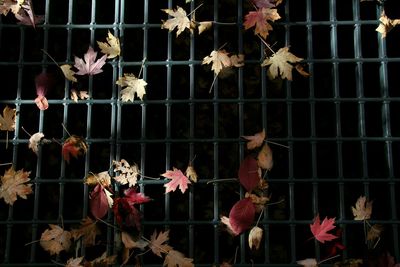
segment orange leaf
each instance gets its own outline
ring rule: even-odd
[[[4,172],[4,176],[1,176],[0,199],[3,198],[6,203],[12,206],[16,200],[18,196],[26,200],[28,195],[32,193],[32,187],[31,189],[32,184],[24,184],[29,181],[30,181],[29,176],[31,172],[24,172],[23,169],[19,170],[16,173],[12,166],[11,168]]]

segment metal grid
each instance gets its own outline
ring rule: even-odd
[[[362,257],[365,251],[353,245],[364,236],[359,222],[353,221],[349,210],[359,195],[365,194],[375,201],[373,223],[384,224],[385,231],[382,251],[387,249],[400,262],[397,197],[399,168],[394,164],[398,159],[400,129],[393,118],[399,109],[396,68],[400,60],[393,44],[399,40],[395,29],[385,41],[375,31],[382,8],[372,3],[360,4],[360,0],[342,1],[287,0],[281,12],[285,17],[277,26],[277,46],[290,45],[294,53],[305,58],[312,76],[307,79],[298,77],[292,82],[285,82],[282,91],[276,91],[259,64],[264,55],[262,47],[251,32],[243,32],[241,23],[245,14],[244,1],[215,0],[206,2],[196,14],[218,22],[210,33],[176,38],[174,34],[160,29],[161,9],[184,5],[183,1],[131,1],[117,0],[108,4],[98,1],[60,1],[48,0],[36,4],[36,13],[45,13],[45,22],[35,30],[10,23],[4,16],[0,25],[0,72],[7,81],[1,87],[0,106],[15,104],[18,112],[15,131],[8,150],[4,150],[5,138],[1,136],[1,160],[32,171],[34,194],[26,201],[17,201],[13,208],[0,203],[0,258],[2,266],[54,266],[50,258],[36,242],[28,246],[24,244],[38,239],[49,223],[75,225],[88,214],[88,189],[81,181],[88,171],[98,172],[107,169],[112,160],[122,158],[137,162],[145,175],[156,176],[173,166],[181,167],[196,156],[195,166],[200,174],[200,181],[186,194],[163,195],[162,181],[141,180],[139,189],[156,200],[142,207],[144,231],[150,234],[156,228],[168,227],[171,231],[171,245],[178,248],[200,266],[218,264],[233,256],[235,248],[239,247],[237,265],[253,265],[296,266],[295,261],[307,257],[321,257],[321,248],[316,244],[304,245],[310,221],[316,213],[337,218],[337,222],[343,229],[343,243],[349,248],[342,253],[343,257]],[[266,235],[261,252],[255,254],[247,249],[246,235],[234,239],[222,231],[219,224],[221,214],[227,213],[238,196],[239,186],[208,182],[219,178],[235,177],[240,161],[246,153],[242,135],[251,134],[263,128],[267,129],[270,140],[288,144],[289,150],[274,148],[275,165],[268,178],[273,196],[284,197],[286,201],[278,207],[271,207],[261,221]],[[107,69],[103,74],[88,78],[87,86],[91,99],[75,103],[69,99],[69,84],[56,88],[48,94],[50,110],[38,112],[34,103],[34,76],[42,70],[55,71],[54,65],[39,49],[47,50],[60,63],[70,63],[74,55],[82,55],[88,46],[104,36],[109,28],[120,38],[123,52],[119,59],[107,63]],[[88,153],[81,161],[66,165],[56,144],[43,147],[37,157],[27,149],[28,138],[21,130],[21,126],[33,132],[40,131],[51,137],[65,139],[69,135],[60,127],[61,122],[65,124],[70,132],[85,137],[89,145]],[[213,75],[200,65],[202,58],[226,42],[230,50],[246,54],[246,66],[237,70],[233,77],[217,80],[212,93],[207,93]],[[119,92],[114,80],[125,72],[138,72],[144,58],[143,77],[149,84],[145,101],[123,104],[118,100]],[[104,249],[111,252],[115,250],[114,230],[106,227]],[[144,255],[143,264],[149,266],[162,263]],[[200,3],[193,1],[185,8],[192,10]],[[259,45],[249,50],[248,43]],[[223,22],[238,22],[234,26]],[[93,251],[85,250],[87,256]]]

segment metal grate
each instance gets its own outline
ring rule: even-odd
[[[154,229],[170,228],[171,244],[200,266],[208,266],[232,259],[238,246],[237,266],[296,266],[296,260],[312,257],[321,257],[323,247],[313,242],[304,243],[310,237],[308,225],[317,212],[322,216],[336,217],[337,223],[343,230],[343,244],[348,248],[340,253],[345,258],[365,258],[366,252],[362,223],[354,221],[350,208],[361,194],[375,201],[372,222],[384,225],[385,231],[374,253],[388,251],[400,262],[398,205],[399,175],[400,128],[395,119],[400,110],[397,69],[400,65],[399,33],[395,28],[384,40],[375,32],[382,7],[372,2],[361,3],[357,0],[286,0],[280,12],[283,18],[275,27],[276,48],[290,45],[293,53],[304,58],[312,75],[308,78],[295,77],[293,82],[280,83],[268,81],[265,69],[259,65],[264,55],[263,47],[251,31],[243,31],[242,22],[250,4],[244,0],[208,0],[196,13],[196,17],[217,21],[212,30],[200,36],[184,33],[178,37],[160,28],[160,20],[166,18],[160,9],[180,6],[193,10],[201,2],[139,0],[135,1],[66,1],[34,1],[36,13],[45,15],[44,24],[34,29],[18,25],[9,17],[0,17],[0,71],[1,78],[0,108],[14,104],[18,112],[15,132],[6,151],[4,133],[0,133],[0,162],[12,162],[18,168],[32,171],[35,193],[26,200],[17,201],[13,208],[0,202],[0,261],[2,266],[54,266],[53,259],[64,263],[73,253],[51,258],[35,241],[49,224],[77,225],[88,213],[88,188],[81,182],[87,173],[107,170],[112,160],[126,159],[138,163],[142,172],[148,176],[157,176],[174,166],[182,168],[196,156],[195,166],[201,178],[186,194],[163,194],[163,181],[140,180],[140,190],[155,200],[142,206],[144,235],[150,236]],[[246,234],[232,239],[220,226],[220,214],[227,214],[235,201],[244,193],[238,184],[208,183],[214,179],[236,177],[240,161],[247,153],[241,136],[255,133],[264,127],[270,140],[289,145],[289,149],[274,147],[275,166],[267,176],[273,199],[286,199],[279,205],[269,207],[261,220],[266,236],[260,252],[252,252],[247,247]],[[57,74],[57,68],[39,49],[47,50],[59,63],[71,63],[74,55],[82,56],[89,44],[95,47],[95,40],[104,39],[108,30],[120,37],[123,52],[119,59],[107,62],[104,73],[82,81],[76,86],[88,90],[91,98],[77,103],[70,100],[70,84],[62,81],[48,93],[50,109],[40,112],[35,105],[34,77],[43,70]],[[65,124],[70,133],[84,136],[89,145],[87,156],[68,165],[61,159],[60,146],[54,143],[43,147],[37,157],[27,148],[28,136],[21,130],[22,126],[30,132],[44,132],[47,137],[65,140],[68,136],[60,124]],[[225,78],[216,80],[212,93],[207,93],[213,79],[211,71],[201,65],[202,58],[225,43],[227,50],[246,54],[246,65]],[[148,83],[146,100],[121,104],[115,80],[125,72],[139,73],[144,58],[143,77]],[[117,252],[116,230],[103,226],[102,242],[95,250],[83,248],[82,253],[93,259],[98,251]],[[386,13],[393,18],[400,17],[395,0],[386,2]],[[142,264],[148,266],[162,264],[160,259],[144,254]]]

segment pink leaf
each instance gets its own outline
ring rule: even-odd
[[[239,172],[238,177],[239,175],[239,180],[242,185],[247,191],[247,192],[251,192],[253,189],[257,187],[260,181],[260,177],[258,171],[259,167],[258,166],[257,160],[252,157],[252,156],[248,155],[241,163],[240,165]]]
[[[94,217],[98,218],[102,218],[107,214],[109,206],[106,194],[102,185],[98,184],[93,190],[90,194],[90,210]]]
[[[35,78],[35,80],[36,92],[38,96],[45,96],[48,90],[53,84],[53,79],[50,74],[46,73],[39,73]]]
[[[136,188],[132,187],[128,189],[127,189],[124,191],[125,197],[128,202],[130,205],[139,204],[145,203],[151,201],[151,199],[143,194],[144,193],[138,193],[136,192]]]
[[[328,219],[327,216],[320,224],[320,219],[318,214],[314,219],[314,223],[309,225],[312,233],[317,240],[322,243],[332,240],[339,237],[332,234],[328,233],[327,232],[335,228],[334,224],[335,222],[335,218]]]
[[[89,46],[88,51],[86,52],[84,56],[84,60],[80,58],[76,57],[75,58],[75,63],[74,67],[78,69],[79,71],[75,73],[78,75],[83,75],[87,74],[90,75],[94,75],[103,72],[102,68],[105,63],[107,56],[108,55],[103,55],[101,58],[96,61],[97,52],[94,52],[93,48]]]
[[[252,0],[253,3],[259,8],[268,8],[275,7],[275,5],[274,0],[270,1],[272,0]]]
[[[35,97],[35,100],[34,100],[37,106],[40,110],[44,110],[48,109],[49,105],[47,99],[44,95],[38,95],[36,99]]]
[[[172,180],[168,183],[163,185],[166,187],[166,192],[164,193],[168,193],[176,190],[178,186],[182,193],[184,193],[188,187],[188,183],[189,185],[191,183],[189,179],[182,173],[182,171],[176,168],[173,168],[173,171],[169,170],[162,174],[161,175]]]
[[[233,232],[239,234],[246,230],[250,228],[254,220],[255,212],[255,207],[250,198],[245,198],[241,200],[235,203],[235,204],[232,208],[229,214],[229,222],[232,228]]]

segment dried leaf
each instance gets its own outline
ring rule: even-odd
[[[71,244],[71,233],[67,231],[66,231],[57,225],[51,224],[49,224],[50,228],[51,229],[46,229],[42,234],[40,240],[40,244],[43,248],[43,249],[47,251],[51,254],[49,255],[54,255],[54,254],[58,255],[61,251],[69,249]]]
[[[108,32],[108,36],[106,39],[107,42],[103,42],[97,41],[97,45],[98,44],[100,48],[102,53],[109,55],[106,57],[110,59],[119,56],[121,51],[120,46],[119,38],[115,37],[109,30]]]
[[[71,71],[72,66],[67,64],[63,64],[65,65],[61,65],[60,68],[62,70],[63,74],[67,80],[74,82],[78,82],[77,81],[76,77],[74,77],[75,73],[72,69]]]
[[[245,20],[243,24],[245,29],[246,30],[250,28],[255,26],[254,34],[258,34],[265,39],[266,39],[269,34],[269,31],[273,30],[272,26],[268,23],[268,21],[272,21],[273,22],[281,18],[279,14],[278,13],[277,9],[271,8],[262,8],[255,11],[251,11],[245,16]]]
[[[273,154],[271,149],[267,143],[265,143],[262,148],[259,152],[257,158],[257,162],[259,167],[268,171],[269,171],[272,169],[273,165]]]
[[[125,248],[130,249],[136,248],[143,249],[149,245],[149,242],[145,241],[142,239],[141,238],[136,241],[134,241],[130,235],[126,232],[122,232],[121,234],[121,238],[123,245],[124,243]]]
[[[155,229],[152,235],[151,234],[149,246],[153,253],[158,256],[161,257],[162,257],[162,253],[166,254],[167,253],[171,250],[172,250],[172,247],[167,244],[163,244],[169,240],[169,230],[168,230],[164,232],[160,231],[161,232],[157,234],[157,232]]]
[[[39,149],[39,145],[43,143],[47,143],[50,141],[45,139],[44,138],[44,134],[39,132],[32,135],[29,140],[29,144],[28,147],[36,154],[37,154]]]
[[[79,158],[77,157],[86,154],[88,148],[86,143],[84,139],[81,137],[75,135],[71,135],[70,137],[66,139],[62,147],[62,154],[64,159],[68,164],[70,160],[70,156],[72,156],[75,158]]]
[[[248,136],[241,136],[248,141],[246,145],[247,145],[247,149],[251,150],[252,149],[259,147],[263,144],[266,136],[265,130],[264,128],[261,132],[254,134],[256,135]]]
[[[357,200],[355,206],[356,207],[351,207],[354,217],[355,217],[354,220],[366,220],[370,219],[372,211],[372,201],[368,201],[367,203],[367,200],[365,196],[360,196]]]
[[[82,237],[82,242],[85,247],[92,246],[96,245],[95,244],[95,239],[97,234],[98,236],[101,232],[96,223],[96,221],[94,221],[89,217],[85,217],[81,222],[81,226],[77,229],[72,229],[71,231],[71,235],[74,240],[75,241]]]
[[[121,91],[121,96],[122,102],[132,101],[133,103],[135,95],[136,93],[137,97],[143,100],[143,97],[146,93],[145,86],[146,88],[147,82],[142,79],[140,79],[136,78],[133,74],[126,73],[125,72],[124,77],[119,77],[119,78],[116,83],[118,85],[122,87],[126,87]]]
[[[5,1],[0,1],[0,14],[7,16],[7,14],[11,11],[14,15],[19,13],[21,7],[25,0],[16,0],[18,1],[10,0],[3,0]]]
[[[379,26],[376,29],[377,32],[381,33],[381,37],[382,39],[386,37],[387,33],[391,31],[394,27],[400,24],[400,19],[393,19],[393,20],[387,17],[384,11],[381,13],[380,22],[381,22]]]
[[[183,32],[186,28],[190,30],[192,33],[191,24],[191,23],[189,19],[186,14],[186,11],[182,8],[178,6],[177,5],[177,9],[162,9],[164,12],[173,17],[174,18],[171,18],[166,21],[162,21],[163,23],[161,26],[162,29],[168,29],[169,31],[170,32],[177,28],[176,36],[180,36],[178,35]]]
[[[67,262],[67,263],[65,267],[85,267],[82,265],[81,264],[83,260],[83,257],[78,257],[80,258],[70,258]]]
[[[363,264],[363,260],[361,259],[349,259],[339,262],[335,262],[333,266],[334,267],[358,267]],[[389,266],[384,266],[387,267]]]
[[[256,226],[254,226],[249,233],[248,240],[250,249],[256,248],[254,249],[258,250],[263,236],[263,231],[260,227]]]
[[[84,55],[84,60],[75,56],[75,62],[74,67],[78,69],[80,71],[76,72],[76,75],[95,75],[100,73],[104,71],[101,69],[106,62],[107,55],[103,55],[100,59],[96,60],[97,52],[94,52],[93,48],[89,46],[88,50]]]
[[[198,178],[197,174],[193,166],[192,165],[188,165],[188,166],[185,172],[186,177],[188,177],[191,181],[195,183],[197,182],[197,178]]]
[[[75,89],[71,89],[71,100],[72,100],[77,103],[78,101],[78,95],[76,90]]]
[[[32,187],[31,189],[32,184],[25,184],[30,181],[29,174],[30,176],[30,172],[24,172],[23,169],[19,170],[16,173],[13,167],[11,167],[5,171],[4,176],[1,176],[0,199],[3,198],[6,203],[12,206],[16,200],[18,196],[26,200],[28,195],[32,193]]]
[[[250,198],[252,202],[255,206],[256,210],[257,213],[262,211],[265,206],[266,203],[270,201],[270,198],[265,196],[258,196],[258,195],[247,192],[245,194],[245,198]]]
[[[85,267],[105,267],[116,263],[117,255],[107,256],[107,251],[105,251],[101,256],[88,263],[88,266],[85,265]]]
[[[165,193],[170,193],[168,192],[175,191],[179,186],[179,188],[183,194],[188,189],[188,184],[191,184],[190,180],[182,173],[182,171],[174,167],[173,170],[168,170],[164,173],[160,175],[163,176],[169,179],[171,179],[171,181],[163,185],[167,188]]]
[[[47,98],[43,95],[39,95],[34,99],[35,103],[39,109],[40,110],[47,110],[49,106]]]
[[[375,224],[368,230],[367,235],[367,240],[371,242],[375,242],[375,240],[379,239],[381,234],[384,229],[383,225],[377,224]]]
[[[215,75],[218,75],[221,70],[226,67],[230,67],[232,64],[231,60],[228,54],[225,50],[213,50],[210,54],[210,56],[207,56],[203,58],[202,64],[208,64],[212,63],[212,68],[211,68],[214,72]]]
[[[301,75],[304,77],[309,77],[310,75],[310,73],[306,72],[304,69],[303,65],[299,64],[296,64],[295,67],[296,71]]]
[[[82,100],[90,98],[89,97],[88,92],[86,91],[79,91],[79,94],[77,90],[73,89],[71,89],[71,98],[74,102],[78,102],[78,98]]]
[[[211,28],[213,23],[212,21],[205,21],[203,22],[199,22],[198,30],[199,34],[200,34],[207,30]]]
[[[256,159],[255,159],[250,155],[248,155],[241,163],[239,169],[238,175],[241,185],[245,188],[247,192],[250,192],[257,187],[259,183],[261,178],[258,171],[259,169]]]
[[[102,185],[103,187],[107,187],[111,185],[111,178],[107,170],[96,174],[94,173],[89,173],[85,180],[85,182],[86,184],[94,186],[98,184]]]
[[[317,261],[315,261],[317,260],[313,258],[310,258],[306,259],[297,261],[297,264],[301,265],[305,267],[317,267],[318,265]]]
[[[129,184],[129,187],[135,186],[137,182],[137,176],[140,175],[140,171],[136,163],[132,167],[125,159],[121,159],[121,161],[117,161],[113,160],[114,170],[114,172],[119,172],[119,175],[115,176],[114,179],[119,183],[123,185],[128,184]]]
[[[230,219],[229,218],[225,216],[221,216],[221,223],[225,225],[226,225],[227,229],[229,233],[235,236],[241,234],[237,232],[236,233],[232,226],[230,222]]]
[[[327,216],[320,224],[320,219],[318,214],[314,219],[314,220],[313,224],[310,224],[310,228],[312,233],[316,240],[317,240],[322,243],[325,243],[325,241],[330,241],[338,237],[332,234],[328,233],[327,232],[335,228],[334,224],[335,222],[335,218],[328,219]]]
[[[194,259],[188,258],[186,258],[185,255],[178,251],[174,250],[171,250],[166,254],[165,259],[163,265],[163,266],[172,267],[194,267],[193,260]]]
[[[303,59],[297,57],[293,54],[289,52],[289,47],[285,47],[280,49],[275,54],[270,57],[265,59],[262,63],[261,66],[270,66],[268,70],[268,75],[273,79],[279,76],[283,79],[287,79],[291,81],[292,79],[292,73],[293,65],[289,64],[290,63],[296,63],[302,61]]]
[[[0,130],[7,131],[14,131],[15,129],[16,110],[7,106],[3,109],[3,116],[0,115]]]

